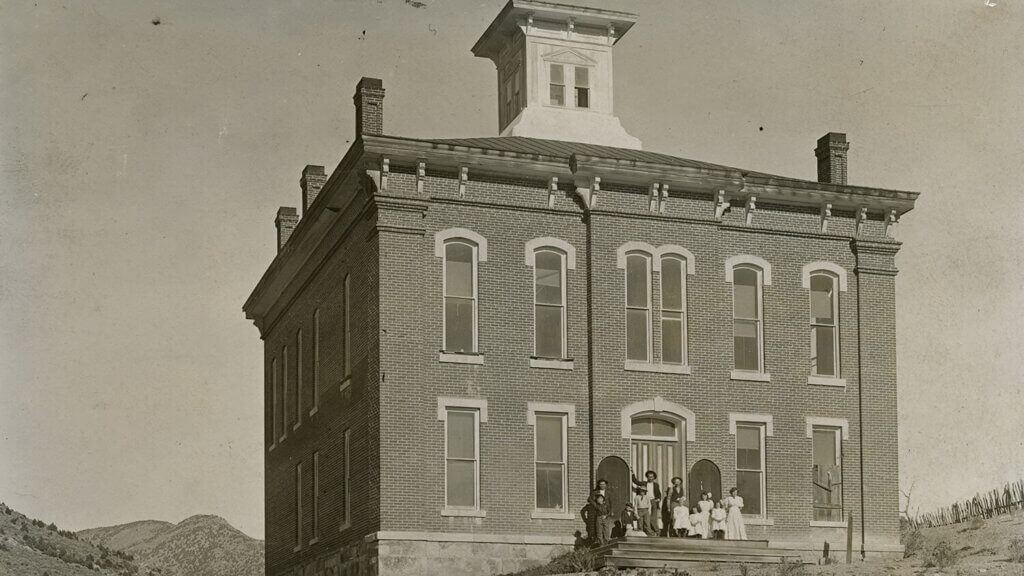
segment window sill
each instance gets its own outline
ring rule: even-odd
[[[631,361],[626,360],[624,367],[625,371],[635,371],[660,373],[681,374],[691,374],[691,367],[688,365],[661,364],[647,362]]]
[[[339,532],[343,531],[352,527],[352,525],[351,521],[345,521],[339,528]]]
[[[572,520],[576,518],[573,512],[564,512],[552,510],[543,510],[535,509],[531,514],[531,519],[553,519]]]
[[[278,444],[283,444],[283,442],[287,439],[287,435],[284,435],[280,437],[278,441]]]
[[[476,365],[484,365],[484,355],[477,353],[457,353],[439,352],[439,361],[443,363],[471,364]]]
[[[297,545],[293,548],[293,552],[297,552],[301,551],[302,547],[300,543],[299,545]]]
[[[297,422],[297,423],[293,425],[292,430],[295,431],[299,429],[301,425],[301,422]]]
[[[813,521],[813,520],[809,522],[809,527],[837,528],[847,528],[847,521]]]
[[[352,380],[351,376],[346,376],[341,382],[339,386],[339,392],[343,392],[351,386],[351,382]]]
[[[737,370],[732,370],[729,379],[739,381],[769,382],[771,381],[771,377],[770,373],[764,372],[756,372]]]
[[[309,412],[309,416],[311,417],[318,413],[318,407],[314,406]]]
[[[552,369],[565,370],[574,370],[574,359],[558,359],[550,358],[530,357],[530,367],[533,368]]]
[[[744,517],[743,519],[744,525],[751,526],[774,526],[774,520],[769,518],[755,517]]]
[[[315,538],[309,541],[309,546],[312,546],[318,543],[319,542],[319,538]]]
[[[813,385],[825,386],[842,388],[846,388],[846,379],[833,377],[821,376],[813,376],[808,376],[808,384]]]
[[[477,509],[468,509],[450,508],[446,507],[441,510],[441,516],[454,517],[478,517],[482,518],[486,517],[486,511]]]
[[[270,445],[268,452],[273,452],[277,446],[276,442],[275,444]]]

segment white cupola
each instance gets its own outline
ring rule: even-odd
[[[529,0],[510,0],[472,48],[474,56],[490,58],[496,65],[498,84],[498,123],[501,136],[519,136],[588,143],[637,149],[641,148],[640,141],[626,132],[613,110],[613,46],[637,20],[635,14]]]

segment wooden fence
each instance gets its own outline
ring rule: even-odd
[[[912,527],[926,527],[941,526],[963,522],[976,518],[989,518],[1015,510],[1024,508],[1024,479],[1016,482],[1007,483],[1002,489],[994,489],[990,492],[977,494],[973,498],[964,500],[925,514],[920,514],[908,519]]]

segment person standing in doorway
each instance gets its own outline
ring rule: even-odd
[[[660,504],[662,497],[660,487],[657,481],[657,474],[652,470],[648,470],[645,475],[646,481],[641,481],[634,475],[631,479],[636,486],[635,490],[639,497],[636,505],[638,517],[640,518],[643,531],[649,536],[656,536],[658,532],[653,514],[660,513]]]

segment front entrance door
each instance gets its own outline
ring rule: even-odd
[[[671,486],[671,477],[682,475],[684,456],[682,452],[682,422],[678,423],[652,416],[642,416],[632,419],[631,450],[631,470],[638,478],[643,479],[646,472],[652,469],[657,475],[658,481],[664,490]]]
[[[701,493],[709,491],[712,493],[712,499],[715,503],[722,499],[721,475],[718,466],[709,460],[703,459],[695,463],[690,472],[689,477],[689,492],[690,506],[693,507],[700,498]]]

